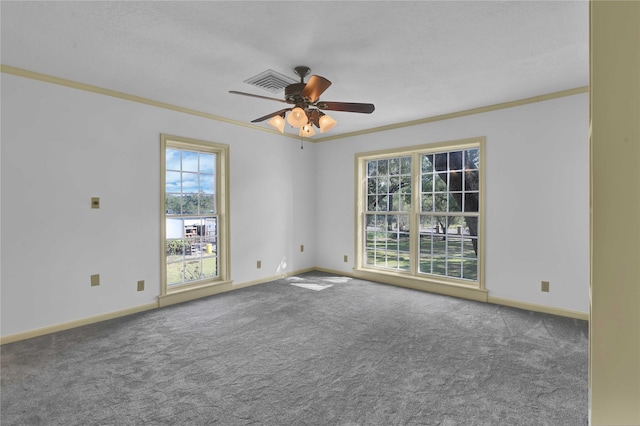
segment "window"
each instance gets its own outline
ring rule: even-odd
[[[483,288],[482,277],[482,190],[481,157],[484,138],[475,139],[357,155],[358,179],[356,194],[358,199],[356,250],[356,270],[398,275],[418,280]]]
[[[163,294],[168,294],[174,290],[226,282],[228,278],[227,222],[226,213],[228,204],[227,177],[228,146],[165,135],[161,135],[163,173],[162,178],[162,206],[163,210],[162,229],[163,240],[162,265]]]

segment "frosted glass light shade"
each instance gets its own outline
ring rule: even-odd
[[[320,117],[319,122],[320,132],[323,133],[333,128],[337,123],[334,119],[329,116],[325,114]]]
[[[287,122],[294,127],[301,127],[308,122],[308,118],[304,110],[299,107],[295,107],[289,114],[287,117]]]
[[[278,130],[282,133],[284,133],[285,121],[283,117],[279,115],[276,115],[269,120],[268,123],[269,124]]]
[[[299,136],[304,137],[310,137],[314,135],[315,135],[315,130],[314,130],[312,125],[310,124],[306,124],[301,127],[300,126]]]

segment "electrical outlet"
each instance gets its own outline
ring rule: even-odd
[[[548,281],[541,281],[541,291],[544,292],[549,292],[550,290],[550,282]]]
[[[145,283],[145,281],[143,280],[139,280],[137,283],[137,291],[144,291]]]
[[[100,278],[99,274],[94,274],[96,275],[91,275],[91,281],[90,279],[91,285],[92,286],[96,286],[100,285]]]
[[[304,252],[304,245],[300,245],[300,252]]]
[[[91,208],[94,209],[99,209],[100,207],[100,198],[98,197],[92,197],[91,200]]]
[[[347,263],[348,261],[348,256],[346,255],[344,255],[344,262]]]
[[[257,269],[260,269],[261,267],[261,262],[259,259],[257,262]]]

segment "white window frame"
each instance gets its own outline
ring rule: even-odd
[[[159,297],[159,305],[163,306],[231,290],[229,248],[229,221],[228,217],[229,205],[229,145],[164,134],[161,134],[160,166],[161,172],[160,180],[161,186],[160,208],[161,214],[160,222],[161,228],[160,250],[161,266],[161,293]],[[167,219],[166,206],[166,148],[171,148],[206,153],[216,154],[215,175],[215,214],[217,218],[217,247],[218,253],[217,276],[210,278],[173,285],[167,285],[166,224]]]
[[[486,166],[485,161],[485,137],[467,139],[360,153],[355,154],[355,255],[354,276],[365,279],[427,291],[487,302],[487,294],[484,282],[484,243],[486,238],[484,222],[485,212],[485,199],[484,178]],[[417,272],[419,267],[419,225],[421,199],[420,195],[420,155],[461,150],[476,148],[480,150],[478,225],[478,272],[477,281],[473,281]],[[366,234],[364,229],[367,204],[367,161],[389,158],[412,156],[412,178],[411,207],[409,214],[410,243],[409,244],[410,266],[408,270],[380,268],[366,264]]]

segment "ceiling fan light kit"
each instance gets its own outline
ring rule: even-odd
[[[285,121],[284,116],[285,118],[285,113],[280,114],[273,117],[268,121],[268,125],[269,124],[278,130],[282,133],[284,133]]]
[[[304,124],[306,125],[301,126],[299,132],[299,136],[304,137],[310,137],[315,135],[315,131],[310,123]]]
[[[298,128],[302,127],[302,126],[307,124],[309,121],[305,111],[300,107],[296,107],[292,109],[287,118],[288,123],[292,126]]]
[[[320,132],[323,133],[327,131],[332,129],[337,123],[333,118],[323,113],[322,114],[319,120],[319,122]]]
[[[369,114],[373,112],[375,108],[373,104],[325,101],[320,103],[319,96],[333,83],[324,77],[312,75],[307,83],[304,83],[304,77],[310,72],[310,68],[305,66],[296,66],[293,71],[300,77],[300,82],[290,84],[284,88],[285,95],[284,99],[274,98],[237,91],[229,91],[229,93],[282,102],[294,105],[294,107],[280,110],[251,121],[259,122],[269,119],[268,123],[283,134],[286,120],[293,127],[299,129],[299,137],[310,137],[315,134],[314,126],[320,129],[321,133],[329,131],[337,124],[337,121],[320,110],[329,110],[347,112],[365,113]]]

